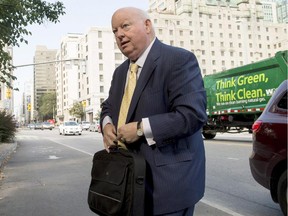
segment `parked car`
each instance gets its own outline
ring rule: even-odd
[[[81,124],[82,130],[89,130],[90,124],[90,122],[86,121],[82,121]]]
[[[64,135],[71,134],[75,135],[76,134],[81,135],[82,133],[82,129],[81,127],[77,122],[73,121],[65,121],[64,123],[59,125],[59,134],[62,135],[62,134]]]
[[[98,128],[97,123],[93,122],[92,122],[89,127],[89,131],[92,132],[97,132],[98,130]]]
[[[35,124],[33,123],[29,124],[27,126],[30,130],[35,128]]]
[[[251,173],[254,179],[261,185],[270,190],[270,193],[273,201],[279,204],[284,215],[287,215],[287,99],[288,81],[286,80],[280,85],[270,99],[262,114],[255,122],[252,127],[253,133],[253,150],[249,160]]]
[[[42,128],[43,130],[46,129],[52,130],[53,129],[53,125],[49,122],[43,122],[42,124]]]
[[[42,123],[35,123],[34,128],[35,130],[40,129],[42,130],[43,128]]]

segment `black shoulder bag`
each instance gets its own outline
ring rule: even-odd
[[[88,204],[90,209],[95,213],[101,216],[144,216],[145,181],[146,164],[145,159],[141,156],[132,152],[120,148],[116,148],[109,153],[105,150],[103,150],[96,152],[93,158],[93,164],[91,174],[91,181],[88,194]]]

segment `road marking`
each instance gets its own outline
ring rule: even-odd
[[[61,158],[54,155],[49,155],[49,158],[48,159],[54,160],[57,159]]]
[[[226,159],[231,160],[239,160],[239,158],[235,158],[229,157]]]
[[[95,155],[88,152],[78,149],[74,147],[72,147],[63,143],[61,143],[57,141],[50,139],[49,140],[51,141],[61,145],[69,148],[83,153],[86,154],[90,155],[91,156]]]
[[[212,207],[222,211],[226,213],[231,215],[232,216],[246,216],[241,214],[240,214],[233,211],[229,209],[224,207],[211,202],[204,199],[202,199],[199,201],[207,205],[212,206]]]

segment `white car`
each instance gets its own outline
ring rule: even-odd
[[[64,135],[71,134],[75,135],[76,134],[81,135],[82,133],[82,129],[81,127],[77,122],[73,121],[65,121],[64,123],[59,125],[59,134],[62,135],[62,134]]]
[[[90,124],[90,122],[86,121],[82,121],[81,124],[82,129],[85,130],[89,130]]]

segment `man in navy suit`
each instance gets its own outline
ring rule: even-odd
[[[201,129],[206,120],[206,95],[200,70],[197,60],[193,53],[183,49],[165,45],[156,38],[152,23],[147,14],[143,10],[128,7],[119,9],[112,15],[112,29],[118,46],[121,51],[128,59],[115,69],[108,97],[102,105],[101,122],[105,150],[109,152],[109,148],[114,144],[116,140],[121,140],[130,149],[137,152],[145,157],[148,166],[146,184],[145,215],[180,216],[193,216],[194,206],[204,195],[205,179],[205,153]],[[122,98],[125,90],[130,63],[138,64],[137,82],[127,116],[126,123],[118,126],[118,120]]]

